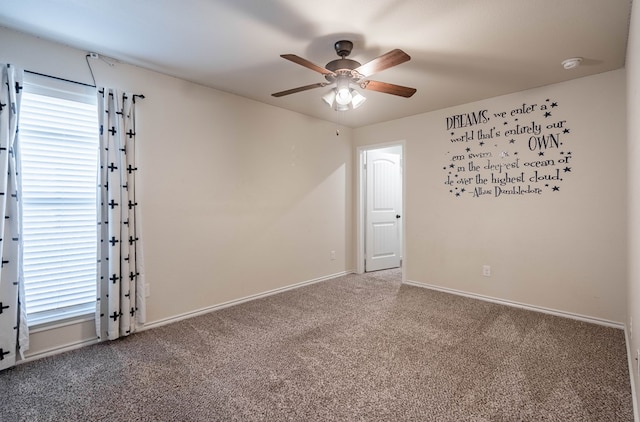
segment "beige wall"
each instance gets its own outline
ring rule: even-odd
[[[631,28],[628,45],[626,64],[627,68],[627,102],[628,130],[629,196],[629,282],[627,296],[628,315],[626,321],[631,358],[632,374],[636,390],[636,405],[640,400],[640,378],[638,372],[638,361],[634,360],[640,349],[640,196],[640,73],[640,8],[636,2],[632,7]]]
[[[96,83],[133,91],[147,96],[138,106],[138,138],[140,174],[139,189],[143,223],[145,277],[151,288],[146,320],[151,323],[274,289],[349,271],[354,268],[352,237],[352,167],[351,130],[345,129],[336,137],[334,124],[252,101],[164,75],[123,64],[112,66],[93,60]],[[0,59],[23,68],[73,80],[91,83],[84,52],[0,28]],[[52,333],[42,332],[34,333],[31,354],[70,344],[87,337],[87,326],[85,322],[82,326],[64,327]],[[331,250],[336,251],[336,260],[330,260]]]
[[[626,214],[625,71],[620,70],[362,128],[354,130],[354,139],[357,146],[405,139],[405,174],[406,274],[407,280],[618,323],[625,322],[626,266]],[[501,132],[518,124],[526,125],[533,121],[546,126],[564,120],[570,134],[561,133],[562,146],[545,151],[545,159],[553,157],[557,165],[539,171],[559,168],[563,181],[553,181],[548,189],[540,183],[530,184],[545,190],[542,194],[512,196],[491,194],[473,198],[476,174],[488,179],[491,172],[483,168],[477,172],[469,171],[470,160],[484,168],[488,158],[468,160],[467,146],[471,154],[490,150],[492,163],[513,162],[518,156],[520,168],[511,170],[514,176],[526,171],[527,186],[533,170],[523,163],[538,160],[539,150],[531,151],[528,146],[529,135],[516,136],[514,145],[507,142],[504,135],[487,140],[484,146],[479,145],[478,128],[486,134],[494,127]],[[490,121],[452,130],[447,130],[447,118],[485,110]],[[459,198],[448,191],[464,185],[445,185],[450,163],[455,165],[452,178],[474,177]],[[513,110],[522,109],[523,104],[538,104],[535,113],[510,116]],[[558,163],[562,153],[571,152],[570,172],[564,172],[564,166]],[[474,131],[474,141],[450,142],[463,135],[465,131]],[[491,265],[492,277],[482,277],[482,265]],[[544,103],[552,115],[547,117],[540,111]],[[507,151],[510,157],[500,158],[497,152]],[[505,111],[507,118],[498,118],[493,115]],[[453,156],[463,155],[464,161],[453,161]],[[558,184],[557,193],[549,189]],[[465,171],[457,172],[458,167],[464,167]]]

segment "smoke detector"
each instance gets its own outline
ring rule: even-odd
[[[576,57],[574,58],[570,58],[565,60],[561,63],[564,69],[567,70],[577,68],[581,63],[583,59],[580,57]]]

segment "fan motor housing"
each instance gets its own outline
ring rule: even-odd
[[[330,62],[325,66],[326,69],[332,71],[335,75],[331,74],[325,75],[325,78],[330,82],[334,82],[336,79],[336,75],[352,75],[352,70],[356,69],[362,65],[354,60],[343,58],[340,59],[337,59]]]

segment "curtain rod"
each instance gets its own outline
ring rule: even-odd
[[[62,81],[76,84],[93,88],[96,88],[96,85],[93,85],[81,82],[71,80],[54,76],[37,72],[28,70],[23,70],[27,73],[50,78]],[[142,94],[134,94],[133,97],[134,103],[136,97],[143,99],[146,97]]]
[[[89,87],[96,88],[96,85],[93,85],[80,82],[62,78],[45,74],[28,70],[25,70],[26,73],[28,73],[36,75],[50,78],[66,82],[72,83]]]

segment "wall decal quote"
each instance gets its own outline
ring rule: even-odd
[[[567,145],[571,134],[567,121],[558,117],[560,108],[558,102],[547,99],[538,103],[523,103],[503,111],[484,109],[449,116],[445,118],[448,140],[452,145],[452,149],[446,153],[447,161],[443,169],[445,173],[445,185],[454,197],[488,197],[536,196],[547,192],[559,192],[564,179],[572,170],[573,155]]]

